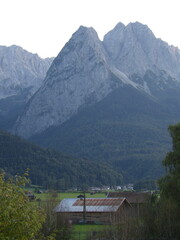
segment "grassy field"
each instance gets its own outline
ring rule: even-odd
[[[72,239],[75,240],[83,240],[87,239],[88,235],[89,236],[97,238],[98,234],[99,233],[103,232],[106,227],[105,225],[93,225],[89,224],[85,225],[77,224],[79,225],[73,225],[72,234]]]
[[[41,201],[43,201],[53,198],[55,198],[60,201],[61,200],[63,200],[65,198],[78,198],[76,197],[82,193],[79,192],[70,192],[66,193],[43,193],[39,194],[35,193],[34,194],[36,197],[36,199],[41,199]],[[102,198],[106,197],[105,193],[98,193],[91,195],[90,193],[86,193],[86,197],[89,198]]]

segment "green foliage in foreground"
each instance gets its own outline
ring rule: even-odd
[[[169,234],[170,236],[174,236],[174,238],[180,239],[180,123],[176,124],[178,125],[170,126],[169,129],[173,143],[173,151],[169,152],[163,162],[163,164],[166,168],[167,172],[166,176],[160,179],[159,183],[161,192],[161,201],[165,204],[169,203],[168,206],[169,208],[166,209],[166,213],[164,214],[167,218],[168,216],[169,228]]]
[[[24,192],[20,186],[26,182],[25,176],[16,178],[14,181],[12,179],[5,182],[4,175],[5,174],[1,174],[0,177],[0,235],[0,239],[7,240],[28,240],[33,239],[38,232],[42,225],[45,220],[45,216],[42,210],[37,208],[36,206],[31,204],[28,199],[25,195]]]
[[[163,178],[160,181],[161,193],[162,197],[166,198],[171,199],[177,203],[179,207],[179,211],[180,209],[180,123],[174,126],[170,126],[169,129],[173,142],[173,151],[168,153],[166,157],[163,162],[163,164],[166,168],[167,172],[167,175]]]

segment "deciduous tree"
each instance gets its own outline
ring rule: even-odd
[[[42,210],[37,207],[29,201],[28,197],[25,195],[24,191],[21,187],[27,180],[25,174],[20,177],[16,177],[14,181],[14,179],[5,180],[3,172],[0,175],[0,239],[7,240],[29,240],[34,238],[45,220],[45,215]]]

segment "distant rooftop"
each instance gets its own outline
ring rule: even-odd
[[[124,203],[126,203],[130,205],[126,199],[124,198],[87,198],[86,201],[86,212],[113,212],[117,211],[120,206]],[[57,207],[55,208],[55,212],[83,212],[84,204],[84,199],[70,198],[72,199],[63,199]]]
[[[105,198],[105,199],[103,198],[99,199],[93,198],[95,199],[91,198],[87,198],[89,199],[86,199],[86,206],[119,206],[120,202],[122,202],[123,198],[119,200],[120,199],[112,198],[108,198],[110,199]],[[77,199],[73,205],[74,206],[83,206],[83,202],[85,201],[83,201],[79,199],[78,200]]]
[[[107,196],[107,198],[126,198],[129,202],[130,203],[145,203],[151,196],[151,192],[109,192]]]

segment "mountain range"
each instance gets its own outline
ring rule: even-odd
[[[161,40],[156,38],[147,26],[141,24],[137,23],[131,23],[125,27],[123,24],[119,24],[111,31],[105,35],[103,42],[99,40],[98,36],[93,28],[80,27],[75,33],[56,58],[50,68],[42,85],[30,101],[28,106],[16,125],[16,132],[22,136],[29,137],[35,134],[40,133],[51,126],[61,125],[78,112],[78,110],[91,104],[99,102],[114,90],[120,87],[129,86],[135,90],[155,99],[166,89],[180,87],[180,50],[170,46]]]
[[[53,58],[42,59],[36,54],[31,53],[18,46],[14,45],[9,47],[4,46],[0,46],[0,124],[1,128],[6,129],[6,130],[12,127],[17,118],[21,113],[27,102],[38,89],[40,87],[48,69],[53,61]]]
[[[117,171],[123,174],[125,181],[134,182],[141,179],[152,178],[156,179],[163,173],[161,162],[170,147],[170,140],[167,129],[169,124],[173,124],[179,121],[180,115],[179,109],[180,105],[180,50],[155,37],[152,31],[146,25],[137,22],[126,25],[118,23],[113,30],[107,33],[102,42],[94,29],[82,26],[75,32],[55,59],[51,60],[51,64],[41,85],[31,96],[11,129],[13,133],[29,139],[42,146],[54,148],[77,157],[90,159],[91,161],[109,164]]]

